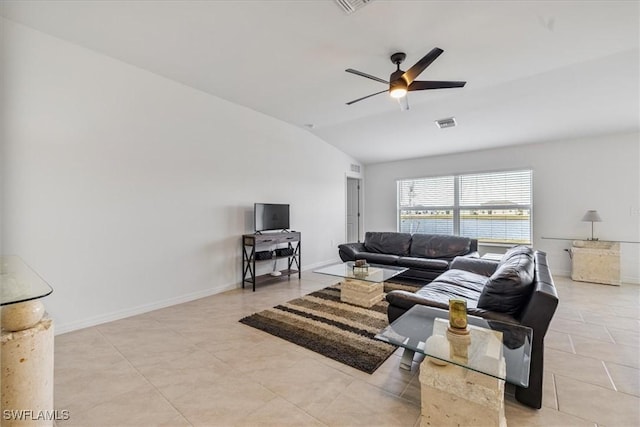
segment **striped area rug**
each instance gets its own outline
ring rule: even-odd
[[[363,308],[340,301],[340,284],[337,284],[241,319],[241,323],[254,327],[365,372],[372,373],[398,348],[374,339],[375,334],[388,325],[387,314],[387,303],[385,299],[370,308]],[[395,288],[413,291],[417,287],[385,282],[385,293]]]

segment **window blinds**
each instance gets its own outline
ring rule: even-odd
[[[532,170],[520,170],[433,177],[398,181],[398,230],[402,232],[417,233],[452,234],[475,238],[483,242],[515,244],[531,244],[532,178]]]

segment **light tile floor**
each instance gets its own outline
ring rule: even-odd
[[[371,376],[305,349],[239,323],[242,317],[334,283],[334,278],[305,272],[303,279],[262,286],[255,292],[240,289],[113,322],[57,336],[55,343],[55,408],[70,410],[71,419],[57,422],[57,426],[255,426],[259,425],[350,426],[419,426],[420,398],[417,361],[411,373],[398,369],[400,351],[396,352]],[[533,410],[517,403],[509,393],[506,397],[506,416],[509,426],[640,426],[640,364],[639,353],[640,285],[624,285],[620,287],[574,282],[567,278],[555,277],[561,301],[546,339],[544,404],[542,410]]]

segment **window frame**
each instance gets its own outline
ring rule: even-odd
[[[534,180],[532,168],[517,168],[519,169],[499,170],[474,172],[460,173],[453,173],[413,178],[396,179],[396,214],[397,218],[396,225],[396,230],[401,233],[402,227],[402,211],[418,210],[423,211],[452,210],[453,234],[459,236],[461,229],[461,212],[471,210],[514,210],[514,205],[506,205],[502,204],[490,205],[460,205],[460,197],[461,177],[477,175],[503,174],[523,172],[528,173],[529,179],[529,203],[515,205],[519,209],[529,212],[529,233],[527,242],[518,243],[511,241],[484,240],[479,237],[470,237],[477,239],[480,244],[490,246],[512,246],[518,244],[531,246],[533,242],[533,222]],[[411,181],[435,179],[439,179],[452,176],[453,180],[453,189],[454,196],[453,205],[423,205],[408,207],[401,206],[401,187],[404,182]]]

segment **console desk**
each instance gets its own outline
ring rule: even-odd
[[[284,232],[257,234],[246,234],[242,236],[242,245],[243,249],[242,264],[242,288],[244,288],[246,283],[250,283],[254,292],[255,292],[256,283],[261,283],[287,276],[289,280],[291,275],[298,274],[298,278],[301,278],[301,232],[290,231],[292,232]],[[287,259],[287,269],[280,270],[281,276],[274,276],[267,274],[256,276],[256,263],[277,262],[278,259]],[[256,259],[256,253],[259,247],[269,251],[274,251],[273,255],[269,258],[263,259]],[[288,249],[290,254],[278,256],[275,249]]]

